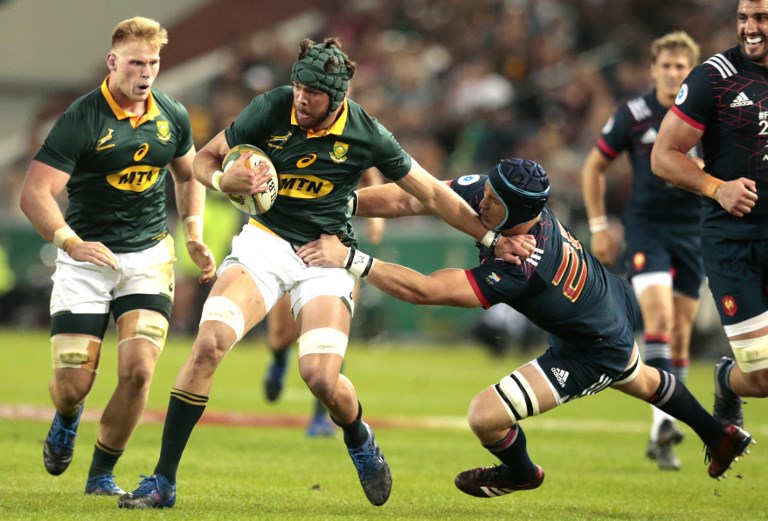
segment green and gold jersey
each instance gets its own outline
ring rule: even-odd
[[[154,88],[148,98],[146,115],[139,117],[120,108],[111,96],[105,80],[100,87],[76,100],[58,120],[34,159],[71,175],[67,187],[69,202],[66,212],[66,221],[84,241],[100,241],[117,254],[148,249],[167,234],[165,188],[168,163],[174,158],[186,155],[193,143],[189,116],[182,104]]]
[[[346,99],[340,116],[329,130],[316,133],[302,129],[296,124],[292,104],[292,87],[280,87],[254,98],[225,132],[229,147],[245,143],[257,146],[269,155],[279,176],[279,188],[277,200],[268,212],[252,217],[252,221],[294,244],[302,244],[317,239],[321,233],[336,234],[347,244],[355,244],[348,201],[366,169],[375,166],[390,180],[400,180],[411,170],[411,157],[401,147],[391,133],[353,101]]]

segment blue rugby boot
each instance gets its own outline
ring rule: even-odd
[[[119,496],[125,494],[126,492],[114,483],[114,475],[110,474],[105,474],[103,475],[94,476],[88,479],[85,489],[85,495],[112,496]]]
[[[154,508],[169,508],[174,506],[176,498],[176,486],[170,484],[168,480],[163,476],[158,473],[148,477],[144,476],[137,489],[121,496],[118,501],[119,508],[139,509]]]
[[[369,433],[369,438],[362,446],[348,451],[357,471],[360,482],[367,498],[374,506],[381,506],[387,501],[391,491],[392,479],[389,467],[375,439],[372,429],[363,422]]]
[[[74,450],[75,440],[83,407],[82,403],[78,410],[76,419],[69,426],[65,425],[58,410],[55,415],[44,444],[43,457],[45,467],[49,474],[57,476],[63,473],[68,467],[72,460]]]

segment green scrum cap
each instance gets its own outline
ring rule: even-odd
[[[351,76],[349,71],[345,64],[348,59],[347,55],[333,45],[316,44],[310,48],[305,56],[294,63],[291,74],[292,81],[327,93],[330,97],[329,108],[329,114],[335,111],[341,104],[346,94]]]

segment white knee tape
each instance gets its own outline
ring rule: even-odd
[[[215,296],[207,299],[203,307],[200,323],[207,321],[218,321],[228,325],[232,328],[237,337],[235,343],[241,339],[244,333],[245,323],[243,314],[239,307],[233,302],[227,298],[222,296]]]
[[[768,335],[756,338],[730,341],[734,357],[741,370],[746,373],[768,368]]]
[[[117,321],[119,330],[119,343],[137,338],[141,338],[150,342],[162,350],[164,346],[169,325],[167,320],[160,312],[144,309],[135,309],[127,312],[120,316]]]
[[[633,276],[631,281],[635,295],[640,296],[648,287],[657,286],[672,287],[673,283],[671,272],[651,272]]]
[[[96,338],[86,335],[56,334],[51,337],[51,345],[52,365],[54,369],[69,368],[80,368],[89,369],[87,365],[90,360],[95,365],[95,355],[97,354],[100,343]],[[95,371],[96,370],[95,366],[90,369]],[[91,360],[92,356],[93,351],[94,360]]]
[[[347,335],[337,329],[331,328],[318,328],[309,331],[300,336],[298,340],[299,352],[299,357],[309,354],[336,354],[344,357],[348,341]]]
[[[501,379],[494,387],[500,399],[512,420],[516,422],[530,416],[534,416],[539,414],[539,405],[535,394],[525,378],[516,370],[514,373]]]

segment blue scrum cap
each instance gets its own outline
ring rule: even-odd
[[[533,219],[542,211],[548,199],[550,186],[547,175],[543,168],[536,162],[529,160],[515,158],[502,160],[488,174],[491,188],[504,205],[506,209],[506,217],[496,229],[496,231],[507,229]]]

